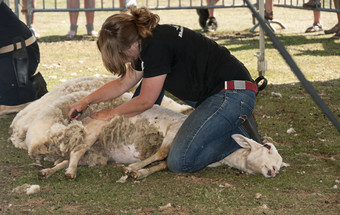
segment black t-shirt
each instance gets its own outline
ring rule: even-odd
[[[153,32],[152,36],[142,40],[142,50],[140,54],[140,59],[135,62],[135,69],[144,72],[143,77],[147,78],[165,74],[167,75],[164,85],[164,89],[168,91],[180,99],[194,101],[200,103],[206,98],[220,91],[224,88],[224,81],[233,80],[244,80],[253,81],[248,71],[241,62],[231,55],[228,49],[219,45],[201,34],[181,26],[173,25],[158,25]]]

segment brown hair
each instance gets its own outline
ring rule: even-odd
[[[146,7],[136,8],[136,6],[131,6],[126,10],[118,14],[115,14],[107,18],[101,28],[97,42],[97,46],[101,53],[103,62],[106,69],[112,73],[123,77],[126,73],[126,64],[129,63],[133,64],[133,59],[131,59],[123,52],[130,48],[132,44],[142,38],[145,38],[152,35],[152,31],[154,30],[158,23],[160,19],[158,15],[151,13]]]

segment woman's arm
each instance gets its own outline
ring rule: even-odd
[[[166,77],[166,74],[150,78],[144,78],[142,83],[141,90],[140,94],[129,101],[121,105],[114,109],[106,109],[95,113],[91,115],[91,118],[106,120],[113,118],[116,114],[120,115],[124,115],[128,117],[131,117],[141,113],[148,109],[152,107],[157,99],[163,87],[164,82]]]
[[[143,73],[141,72],[137,72],[134,70],[130,70],[134,72],[127,72],[125,76],[107,83],[83,99],[83,100],[87,102],[87,104],[97,103],[109,100],[116,98],[120,96],[124,93],[126,92],[134,86],[141,80]]]
[[[132,69],[127,72],[125,76],[107,83],[92,93],[85,97],[81,100],[71,106],[69,111],[68,116],[71,119],[77,119],[80,115],[79,113],[86,109],[89,104],[93,103],[97,103],[108,100],[113,99],[118,97],[130,89],[140,81],[142,77],[143,73],[144,72],[138,72]]]

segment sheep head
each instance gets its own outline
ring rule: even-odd
[[[261,174],[266,177],[274,177],[278,174],[281,167],[284,166],[288,166],[288,164],[284,163],[282,159],[275,146],[271,143],[267,143],[263,145],[258,143],[257,142],[242,135],[238,134],[235,134],[231,137],[243,148],[249,150],[249,154],[247,154],[246,158],[245,167],[245,171],[251,174]]]

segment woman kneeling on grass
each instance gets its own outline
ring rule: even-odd
[[[108,83],[70,107],[69,117],[73,118],[74,113],[83,111],[90,104],[113,99],[123,94],[135,85],[143,78],[139,95],[114,109],[105,109],[91,115],[93,119],[109,120],[117,114],[129,117],[136,115],[152,107],[164,89],[190,105],[196,108],[183,124],[176,136],[171,147],[167,160],[168,168],[174,172],[197,172],[212,163],[221,160],[239,148],[239,146],[230,136],[236,132],[248,136],[241,127],[242,122],[252,113],[255,104],[257,88],[245,66],[232,55],[227,48],[220,46],[215,42],[192,30],[176,25],[159,25],[159,16],[150,12],[147,8],[130,7],[128,11],[110,16],[104,23],[100,31],[97,43],[105,66],[111,73],[118,74],[120,78]]]

